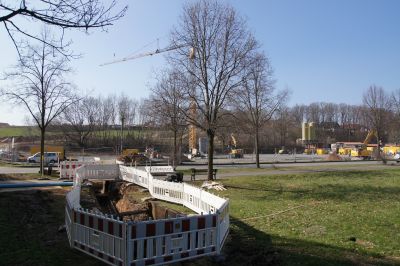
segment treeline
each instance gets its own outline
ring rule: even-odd
[[[363,104],[357,105],[317,102],[306,105],[296,105],[291,107],[283,105],[275,111],[270,120],[261,126],[259,144],[261,153],[271,153],[283,146],[289,149],[297,147],[301,151],[301,145],[298,141],[301,137],[301,123],[306,122],[315,122],[317,127],[316,134],[320,146],[327,147],[332,143],[340,141],[363,141],[369,130],[374,129],[378,130],[380,140],[384,143],[395,143],[400,142],[399,126],[400,125],[399,92],[389,93],[380,87],[372,86],[364,93]],[[172,152],[175,128],[171,126],[171,120],[166,120],[166,110],[161,114],[160,103],[154,100],[154,95],[144,100],[139,101],[124,95],[117,96],[111,95],[105,97],[88,97],[66,110],[57,122],[57,127],[61,127],[63,132],[69,143],[76,147],[89,148],[110,147],[118,152],[122,144],[125,148],[138,148],[153,147],[165,153]],[[253,136],[246,125],[246,120],[241,120],[241,114],[235,110],[230,110],[217,131],[215,150],[220,153],[227,152],[227,148],[231,141],[232,133],[238,141],[238,148],[244,148],[247,153],[253,152],[254,142]],[[181,152],[188,152],[188,132],[189,124],[182,119],[176,123],[177,139],[175,144]],[[205,137],[205,133],[197,129],[197,137]],[[173,119],[173,114],[168,116]],[[375,138],[373,142],[378,143]]]
[[[359,142],[364,140],[369,131],[373,129],[377,131],[377,138],[373,139],[373,143],[378,143],[378,140],[384,143],[400,143],[400,114],[399,101],[400,90],[389,92],[380,87],[372,86],[364,92],[361,105],[351,105],[343,103],[338,104],[336,103],[316,102],[308,105],[296,105],[292,107],[283,107],[276,112],[270,124],[265,127],[264,136],[265,134],[264,148],[284,146],[295,147],[297,139],[301,138],[301,126],[302,122],[312,122],[316,123],[316,135],[319,145],[329,148],[329,144],[342,141]]]
[[[75,103],[65,110],[53,124],[52,130],[62,131],[65,137],[67,143],[70,148],[103,149],[108,151],[111,149],[116,152],[120,151],[121,147],[138,147],[142,148],[151,144],[152,140],[148,133],[151,126],[147,121],[143,106],[144,102],[133,99],[123,94],[118,96],[112,95],[95,97],[89,96]]]

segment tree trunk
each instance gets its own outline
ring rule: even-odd
[[[259,151],[259,130],[260,129],[256,128],[255,133],[255,141],[254,145],[255,145],[256,163],[256,167],[259,168],[260,168]]]
[[[378,160],[382,159],[382,157],[380,151],[380,135],[378,130],[376,130],[377,147],[376,155]]]
[[[208,148],[208,180],[213,180],[213,161],[214,143],[214,139],[215,133],[211,130],[207,130],[208,142],[209,143]]]
[[[181,163],[182,158],[182,154],[183,138],[183,134],[181,131],[179,138],[179,143],[178,154],[178,158],[177,165],[181,165],[182,161]]]
[[[41,134],[40,155],[41,153],[40,160],[40,171],[42,177],[44,174],[44,155],[45,139],[45,129],[43,126],[41,129]]]
[[[175,168],[177,164],[178,161],[177,156],[177,131],[175,128],[174,133],[174,138],[173,143],[174,147],[173,152],[173,167]]]

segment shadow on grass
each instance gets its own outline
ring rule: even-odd
[[[58,233],[57,229],[64,221],[65,190],[40,191],[32,190],[15,193],[0,193],[0,265],[103,265],[101,262],[75,250],[70,249],[67,241],[66,232]],[[274,235],[269,235],[231,216],[231,232],[223,250],[225,261],[218,262],[211,258],[207,258],[181,263],[185,265],[358,265],[362,264],[377,265],[399,265],[400,261],[392,261],[388,259],[380,258],[374,254],[360,254],[354,251],[314,242],[287,238]]]
[[[68,242],[66,232],[58,232],[59,226],[64,224],[65,195],[66,191],[61,189],[56,189],[52,190],[35,190],[0,193],[0,265],[82,265],[86,266],[97,265],[104,265],[99,261],[70,248]]]
[[[231,230],[230,235],[223,250],[223,252],[226,258],[224,262],[214,263],[206,263],[210,265],[307,265],[361,265],[365,264],[372,265],[398,265],[400,261],[394,261],[382,258],[375,254],[361,254],[351,250],[310,241],[286,238],[274,235],[269,235],[252,227],[238,219],[231,217]]]

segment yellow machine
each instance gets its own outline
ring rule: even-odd
[[[329,154],[329,151],[326,149],[321,148],[317,148],[316,151],[317,155],[320,155]]]
[[[139,149],[124,149],[122,153],[122,156],[134,155],[139,154]]]
[[[367,148],[364,144],[363,145],[357,146],[352,149],[351,148],[351,153],[350,153],[352,157],[359,157],[365,159],[370,159],[372,155],[372,150]]]
[[[364,141],[365,142],[350,142],[336,143],[336,144],[338,148],[337,153],[338,151],[338,155],[345,155],[355,157],[359,157],[365,159],[370,159],[372,155],[376,149],[376,147],[371,146],[373,145],[368,146],[371,141],[375,136],[376,138],[376,130],[370,130],[367,135]]]
[[[59,157],[61,160],[65,158],[65,150],[64,146],[53,146],[45,145],[44,150],[44,152],[55,152],[59,154]],[[30,154],[32,155],[37,153],[40,152],[40,145],[30,146]]]
[[[388,155],[394,155],[398,153],[400,153],[400,146],[394,145],[391,145],[383,147],[383,152]]]
[[[338,154],[341,155],[349,155],[351,154],[352,148],[350,147],[345,146],[341,146],[338,150]]]
[[[232,158],[243,158],[243,153],[244,155],[243,149],[237,149],[237,142],[232,133],[231,136],[231,141],[232,147],[229,153],[229,157]]]
[[[368,145],[375,136],[376,139],[376,130],[373,129],[369,131],[364,141],[361,145],[356,145],[351,151],[351,156],[358,157],[360,157],[364,159],[371,159],[372,155],[375,150],[375,147],[368,147]]]

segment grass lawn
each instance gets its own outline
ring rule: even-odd
[[[231,232],[223,250],[224,262],[217,262],[212,258],[205,258],[183,263],[183,265],[400,265],[400,170],[393,169],[374,171],[355,171],[285,175],[237,177],[221,181],[229,190],[216,193],[230,198]],[[57,233],[57,227],[63,223],[64,190],[36,192],[0,193],[0,264],[11,265],[101,265],[98,261],[76,251],[69,249],[65,233]]]
[[[85,265],[83,266],[99,265],[98,261],[91,258],[77,251],[70,249],[67,240],[65,232],[58,232],[58,227],[64,223],[64,207],[66,190],[60,189],[52,190],[37,190],[0,193],[0,265]]]
[[[10,137],[15,136],[13,137],[22,136],[39,136],[40,134],[40,132],[38,128],[37,127],[25,126],[11,126],[9,127],[1,127],[0,130],[0,138],[6,137]]]
[[[400,170],[386,170],[384,171],[354,171],[271,176],[258,176],[234,178],[221,181],[228,187],[227,191],[219,194],[231,198],[231,230],[230,239],[225,248],[228,265],[276,264],[289,265],[400,265]]]

